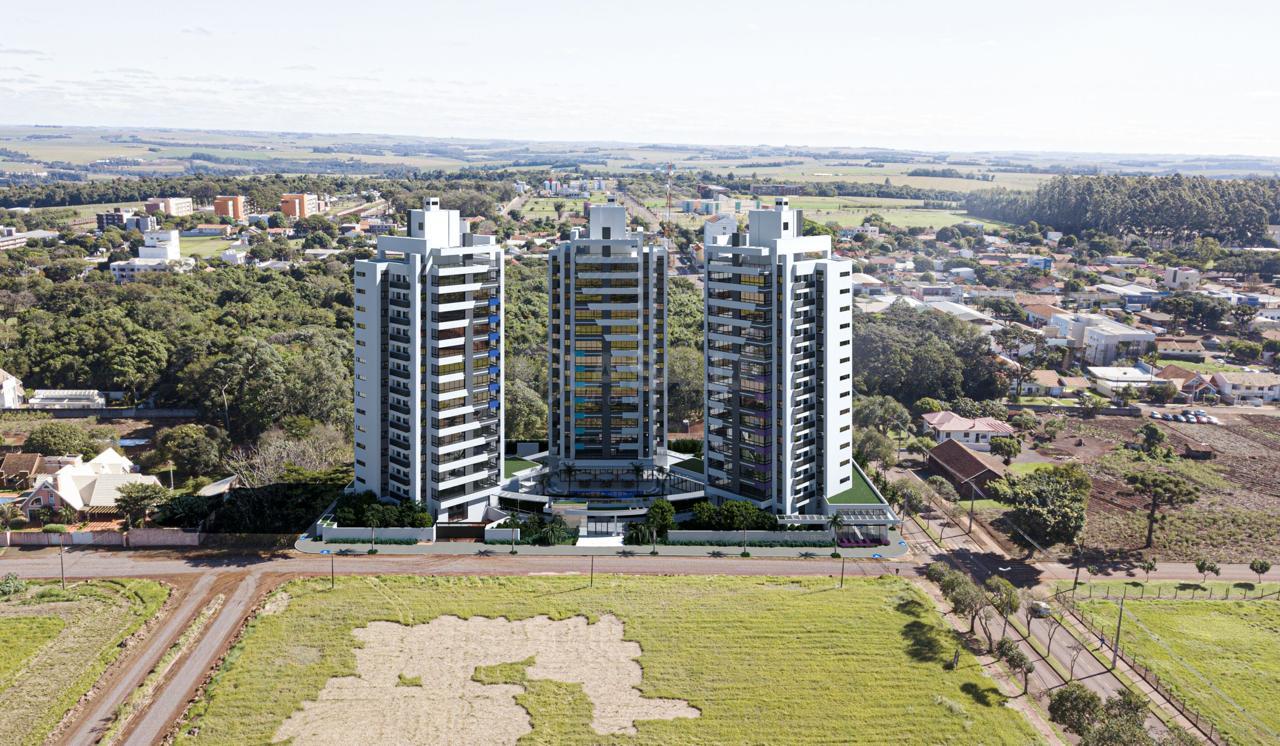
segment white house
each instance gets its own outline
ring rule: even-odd
[[[0,410],[17,409],[23,405],[25,393],[21,380],[6,371],[0,369]]]
[[[66,506],[80,513],[101,513],[112,514],[117,512],[116,503],[120,488],[128,484],[162,484],[155,476],[138,474],[132,461],[110,447],[86,463],[76,456],[52,474],[43,476],[22,503],[21,508],[29,517],[45,508],[59,509]]]
[[[1243,400],[1259,399],[1265,402],[1273,402],[1280,401],[1280,375],[1269,373],[1217,372],[1212,375],[1212,382],[1227,402],[1231,403]]]
[[[1139,392],[1149,387],[1162,385],[1167,381],[1136,367],[1099,367],[1088,367],[1086,371],[1093,380],[1093,387],[1102,395],[1108,397],[1115,397],[1123,390],[1130,387]]]
[[[994,437],[1007,437],[1015,434],[1015,429],[1007,423],[991,417],[967,418],[950,411],[935,412],[922,415],[926,433],[939,443],[949,440],[954,440],[974,450],[981,451],[990,451],[990,440]]]
[[[1193,290],[1200,284],[1201,274],[1199,270],[1188,267],[1167,267],[1161,281],[1164,287],[1175,290]]]
[[[234,266],[242,266],[248,263],[248,255],[246,251],[234,248],[229,248],[220,253],[220,259],[227,264]]]

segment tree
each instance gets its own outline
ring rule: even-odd
[[[1144,582],[1149,582],[1150,574],[1157,569],[1157,561],[1153,558],[1146,558],[1139,564],[1139,568],[1144,571]]]
[[[910,425],[910,415],[906,408],[889,396],[875,395],[860,397],[852,404],[852,419],[855,426],[865,428],[871,428],[884,435],[896,430],[904,430]]]
[[[1250,326],[1256,316],[1258,311],[1258,307],[1241,303],[1231,306],[1230,312],[1234,329],[1237,334],[1248,334]]]
[[[75,424],[67,422],[48,422],[37,426],[29,434],[24,447],[28,451],[47,456],[79,455],[90,459],[98,453],[98,443],[87,431]]]
[[[158,484],[136,482],[123,485],[119,488],[116,506],[125,517],[127,525],[132,526],[140,524],[145,525],[148,514],[157,506],[168,501],[171,496],[170,491]]]
[[[1071,682],[1051,692],[1048,709],[1051,720],[1063,726],[1065,730],[1078,736],[1083,736],[1090,732],[1102,712],[1102,700],[1097,694],[1078,682]]]
[[[1220,568],[1215,562],[1202,558],[1196,560],[1195,564],[1196,570],[1202,574],[1202,582],[1207,581],[1207,575],[1212,572],[1215,576],[1220,575]]]
[[[1164,445],[1167,441],[1167,436],[1163,429],[1149,421],[1137,429],[1136,434],[1139,439],[1142,451],[1150,455],[1158,455],[1163,453]]]
[[[185,424],[161,430],[155,440],[156,454],[162,460],[171,462],[180,479],[202,476],[216,476],[223,472],[223,459],[230,445],[225,433],[217,427]]]
[[[672,503],[665,499],[656,499],[650,506],[645,518],[645,523],[653,533],[656,539],[665,537],[668,531],[676,526],[675,517],[675,511]]]
[[[930,438],[923,436],[914,436],[907,441],[904,448],[910,453],[924,459],[931,450],[937,445],[935,441]]]
[[[1255,559],[1249,563],[1249,569],[1257,575],[1259,584],[1262,584],[1262,578],[1271,568],[1270,562],[1260,559]]]
[[[837,512],[833,512],[827,519],[827,526],[830,530],[832,535],[833,548],[838,550],[839,542],[839,530],[844,524],[844,519],[841,513]]]
[[[948,502],[959,502],[960,496],[954,486],[945,477],[938,475],[933,475],[926,479],[926,483],[939,497]]]
[[[547,404],[544,398],[540,396],[525,382],[517,379],[507,386],[505,420],[507,438],[511,440],[537,440],[546,438]]]
[[[1142,746],[1155,743],[1145,729],[1145,721],[1148,707],[1146,698],[1130,689],[1122,689],[1120,694],[1107,700],[1103,707],[1103,712],[1097,723],[1081,739],[1082,746]]]
[[[668,421],[673,424],[678,424],[687,419],[691,421],[699,419],[703,414],[704,360],[702,353],[693,346],[672,346],[668,349],[666,357]]]
[[[0,527],[7,531],[21,518],[21,512],[13,502],[0,503]]]
[[[987,605],[987,598],[985,593],[975,584],[965,576],[956,570],[943,581],[951,581],[951,592],[947,593],[944,588],[944,593],[953,606],[953,612],[963,617],[968,617],[970,624],[968,633],[972,634],[975,629],[977,617]]]
[[[854,458],[865,470],[871,462],[879,463],[887,467],[895,463],[897,450],[895,445],[891,439],[873,429],[863,428],[854,431],[852,442]]]
[[[996,499],[1014,506],[1011,518],[1038,543],[1048,545],[1073,542],[1085,525],[1088,498],[1093,484],[1080,464],[1050,465],[1020,477],[1009,477],[991,482],[990,489]]]
[[[1148,399],[1153,403],[1160,404],[1166,404],[1173,400],[1179,393],[1177,387],[1167,381],[1159,385],[1148,387],[1146,391]]]
[[[995,455],[1003,457],[1004,463],[1007,465],[1021,453],[1021,441],[1015,437],[993,437],[990,441],[991,452]]]
[[[985,588],[991,595],[991,606],[997,610],[1004,618],[1004,622],[1001,632],[1001,638],[1005,638],[1010,616],[1016,613],[1020,606],[1021,601],[1017,590],[1007,579],[997,576],[991,576],[984,584]]]
[[[563,218],[563,214],[567,206],[566,202],[562,200],[557,200],[553,202],[553,208],[556,214],[558,220]]]
[[[1080,393],[1079,400],[1079,406],[1082,416],[1086,418],[1092,418],[1096,416],[1106,404],[1106,400],[1090,392],[1085,391]]]
[[[1262,345],[1256,342],[1239,340],[1232,340],[1227,344],[1227,348],[1232,357],[1237,360],[1243,362],[1250,362],[1258,360],[1261,356],[1263,351]]]
[[[1039,420],[1033,413],[1023,410],[1013,415],[1008,422],[1020,432],[1027,432],[1035,430],[1038,426]]]
[[[924,397],[917,400],[913,407],[914,411],[919,414],[924,414],[940,412],[946,410],[946,404],[938,399],[928,397]]]
[[[1148,471],[1130,474],[1125,478],[1131,488],[1131,494],[1145,498],[1148,508],[1146,541],[1144,547],[1149,549],[1153,546],[1155,526],[1162,516],[1159,511],[1192,504],[1199,498],[1198,488],[1175,474]]]

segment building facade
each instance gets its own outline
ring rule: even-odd
[[[422,209],[409,212],[408,236],[379,236],[375,257],[355,262],[355,489],[424,505],[442,522],[473,522],[482,520],[488,506],[495,501],[502,473],[503,426],[502,411],[503,392],[502,323],[503,255],[495,237],[472,235],[456,210],[442,210],[434,197]]]
[[[628,230],[626,210],[611,197],[607,203],[590,205],[588,230],[553,249],[549,255],[550,320],[549,329],[550,379],[548,389],[549,425],[548,461],[553,473],[565,466],[572,468],[624,469],[637,465],[651,469],[666,441],[666,247],[646,244],[644,232]]]
[[[245,202],[245,196],[234,195],[232,196],[219,196],[215,197],[213,205],[214,209],[214,214],[220,217],[227,217],[238,222],[244,220],[246,215]]]
[[[281,196],[280,209],[285,216],[297,219],[302,219],[319,212],[319,200],[316,194],[307,193],[303,194],[285,194]]]
[[[706,424],[704,450],[706,493],[712,500],[743,499],[779,515],[826,513],[828,499],[852,488],[855,479],[852,449],[852,365],[851,361],[853,264],[832,257],[829,236],[802,236],[803,212],[790,209],[787,198],[777,197],[773,209],[750,211],[748,232],[734,234],[728,244],[705,247]]]
[[[192,199],[187,197],[169,197],[165,198],[152,198],[147,200],[144,207],[147,214],[162,213],[175,217],[189,215],[194,212],[194,204]]]

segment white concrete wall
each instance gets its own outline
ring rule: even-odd
[[[771,531],[751,530],[746,532],[747,542],[758,541],[797,542],[803,543],[816,542],[832,542],[830,530],[812,531]],[[695,541],[742,542],[743,531],[687,530],[670,530],[668,534],[668,541]]]
[[[345,539],[368,540],[372,534],[377,540],[391,540],[414,539],[420,542],[434,542],[436,531],[435,526],[424,528],[392,527],[371,529],[367,527],[345,527],[321,526],[320,531],[322,541],[337,539]]]

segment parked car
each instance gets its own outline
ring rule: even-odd
[[[1163,413],[1161,418],[1165,421],[1172,421],[1175,417],[1169,413]]]
[[[1151,411],[1149,416],[1153,419],[1158,419],[1156,420],[1162,419],[1162,417],[1161,413],[1155,411]]]
[[[1043,601],[1033,601],[1030,606],[1030,610],[1033,617],[1046,618],[1052,616],[1052,609],[1049,604]]]
[[[1207,416],[1208,413],[1205,410],[1201,409],[1197,409],[1193,412],[1198,416]]]
[[[1179,414],[1174,416],[1174,421],[1184,423],[1187,421],[1185,416]]]

